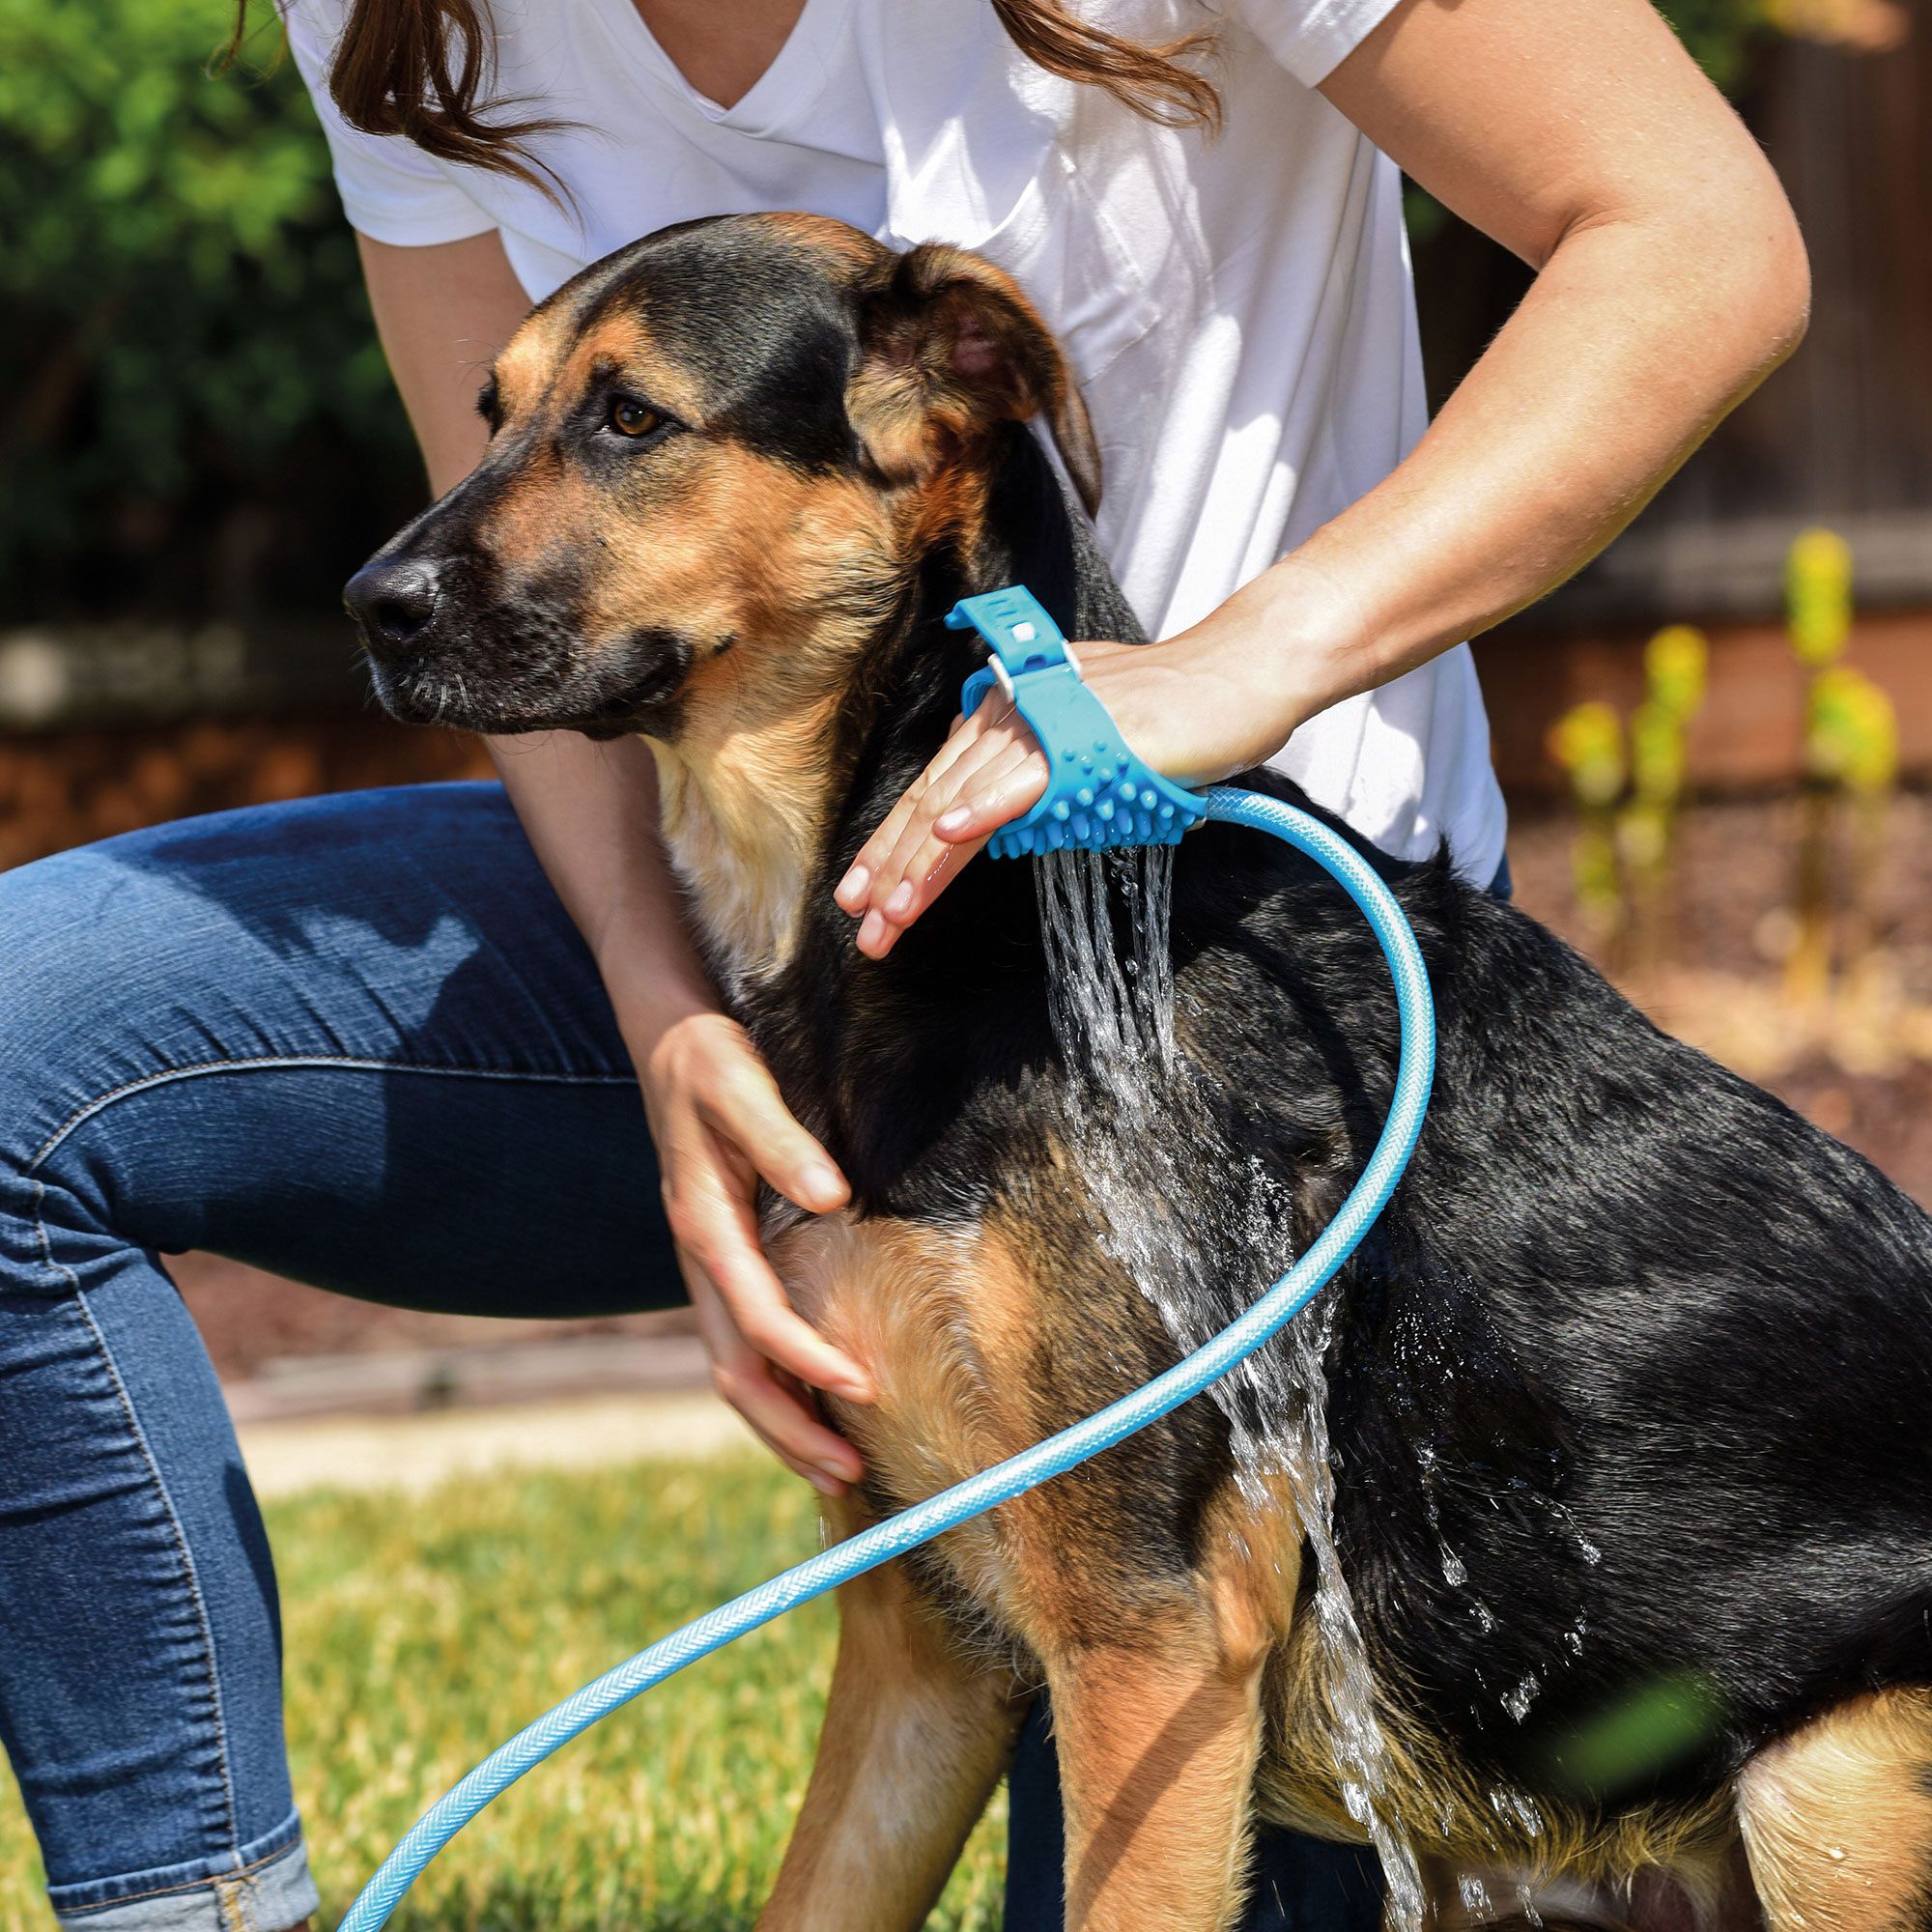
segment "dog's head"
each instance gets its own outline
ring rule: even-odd
[[[565,727],[606,737],[634,730],[669,744],[745,728],[837,691],[842,662],[901,605],[921,559],[947,539],[970,544],[1000,430],[1043,415],[1090,509],[1099,487],[1092,433],[1055,340],[1009,277],[979,257],[932,243],[900,255],[839,222],[802,215],[726,216],[661,231],[584,271],[536,309],[498,356],[478,401],[493,434],[479,467],[381,551],[347,586],[384,704],[403,718],[498,732]]]

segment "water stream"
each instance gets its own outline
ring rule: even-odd
[[[1259,1296],[1293,1260],[1290,1182],[1241,1147],[1226,1122],[1226,1109],[1178,1046],[1169,927],[1174,850],[1156,847],[1101,855],[1062,851],[1036,864],[1053,1024],[1068,1072],[1068,1133],[1102,1249],[1126,1270],[1182,1352],[1198,1348],[1230,1318],[1226,1257],[1237,1254],[1252,1276],[1236,1298],[1241,1307]],[[1347,1806],[1378,1851],[1387,1879],[1391,1922],[1403,1932],[1421,1932],[1425,1895],[1415,1855],[1387,1804],[1390,1759],[1352,1599],[1339,1563],[1333,1533],[1334,1481],[1323,1362],[1333,1307],[1324,1295],[1272,1344],[1213,1385],[1212,1394],[1228,1421],[1239,1485],[1258,1503],[1286,1481],[1316,1567],[1314,1615],[1330,1739]]]

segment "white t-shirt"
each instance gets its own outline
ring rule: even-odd
[[[1218,139],[1151,126],[1098,91],[1049,76],[1016,52],[985,0],[810,0],[776,62],[742,100],[723,110],[685,82],[628,0],[497,0],[496,99],[575,124],[531,144],[577,200],[569,210],[512,179],[437,161],[398,137],[372,137],[345,127],[323,83],[346,0],[288,0],[289,38],[330,141],[343,206],[354,226],[382,242],[424,245],[498,229],[512,267],[534,300],[602,255],[663,224],[712,213],[798,209],[838,217],[899,247],[935,238],[978,249],[1015,274],[1062,338],[1090,408],[1105,467],[1098,537],[1151,637],[1183,630],[1388,474],[1424,431],[1426,409],[1397,169],[1314,89],[1389,10],[1390,0],[1111,0],[1101,16],[1112,30],[1155,41],[1216,23],[1226,127]],[[1425,667],[1308,721],[1272,761],[1388,852],[1420,859],[1446,835],[1460,869],[1487,884],[1503,856],[1504,819],[1473,663],[1461,645]]]

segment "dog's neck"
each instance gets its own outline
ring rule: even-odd
[[[1018,582],[1031,588],[1070,638],[1139,639],[1143,634],[1043,451],[1025,428],[1014,424],[1003,438],[986,487],[986,511],[969,547],[949,536],[900,569],[890,600],[870,585],[855,586],[858,609],[820,611],[787,646],[785,676],[773,689],[740,694],[727,726],[708,735],[700,756],[688,743],[657,744],[662,827],[673,867],[688,892],[709,962],[735,1003],[782,973],[798,953],[809,892],[824,889],[942,744],[957,708],[960,684],[983,658],[982,647],[943,624],[956,599]]]
[[[823,811],[810,788],[825,767],[823,747],[833,730],[834,701],[820,696],[735,731],[698,763],[673,743],[653,743],[659,781],[660,828],[672,867],[686,893],[711,968],[733,1000],[789,960],[796,950],[805,880],[823,836]]]

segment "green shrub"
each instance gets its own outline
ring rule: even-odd
[[[0,613],[160,586],[171,603],[219,601],[220,548],[274,552],[276,512],[290,538],[341,495],[352,502],[412,487],[408,436],[370,327],[353,244],[330,185],[326,149],[292,65],[210,78],[205,67],[225,22],[220,0],[0,0]],[[273,27],[255,40],[272,51]]]

